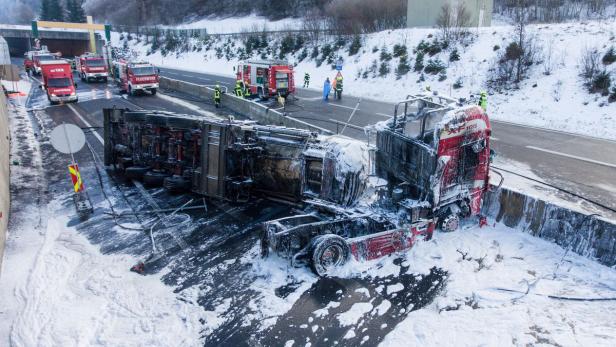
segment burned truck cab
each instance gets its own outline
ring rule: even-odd
[[[393,119],[384,127],[377,132],[377,145],[375,165],[377,175],[387,180],[389,194],[392,200],[401,206],[409,208],[414,215],[430,215],[437,220],[440,228],[446,231],[457,230],[461,218],[479,214],[483,195],[489,187],[490,141],[491,130],[488,117],[480,107],[475,105],[458,105],[457,101],[436,95],[410,96],[404,101],[396,105]]]

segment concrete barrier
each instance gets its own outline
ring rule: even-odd
[[[328,130],[283,114],[264,105],[246,99],[240,98],[230,93],[226,93],[221,95],[221,102],[223,106],[233,111],[265,125],[276,125],[304,129],[321,133],[322,134],[331,134],[332,132]],[[160,79],[160,88],[179,92],[208,101],[213,100],[214,92],[212,88],[188,82],[162,77]]]
[[[515,228],[555,243],[578,254],[594,259],[603,264],[611,267],[616,265],[616,224],[596,215],[586,214],[563,207],[550,202],[505,188],[500,188],[489,193],[484,200],[483,210],[486,215],[493,218],[509,227]]]
[[[5,245],[8,222],[10,203],[9,178],[9,157],[10,149],[8,115],[8,111],[7,100],[0,86],[0,271],[2,268],[2,262]]]

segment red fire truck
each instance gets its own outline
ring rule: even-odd
[[[73,74],[70,63],[65,60],[54,60],[50,61],[41,61],[40,63],[43,79],[43,84],[42,86],[46,91],[49,100],[52,105],[64,102],[77,102],[76,84],[73,79]]]
[[[131,62],[124,60],[121,60],[114,62],[113,67],[114,78],[119,85],[121,92],[127,93],[130,95],[134,95],[140,91],[150,91],[152,95],[155,95],[159,86],[159,70],[152,65],[146,62]]]
[[[270,97],[280,95],[285,97],[295,92],[294,77],[293,67],[287,61],[271,60],[261,60],[259,61],[247,61],[239,64],[236,71],[236,81],[240,81],[249,89],[251,94],[259,96],[262,100]]]
[[[59,55],[58,53],[51,53],[45,50],[39,50],[37,51],[30,51],[25,54],[24,67],[31,72],[36,75],[40,75],[42,71],[41,68],[41,61],[52,61],[57,59]]]
[[[102,56],[98,56],[90,53],[85,54],[75,58],[75,66],[78,73],[82,81],[89,82],[92,80],[102,81],[106,82],[108,78],[108,72],[107,65],[105,60]]]

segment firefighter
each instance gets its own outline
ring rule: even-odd
[[[249,98],[251,96],[250,85],[247,83],[245,83],[245,86],[243,95],[245,98]]]
[[[243,84],[240,80],[236,81],[235,90],[235,95],[241,98],[243,97]]]
[[[221,103],[221,90],[220,85],[217,84],[215,87],[214,92],[214,100],[216,108],[219,108]]]
[[[339,74],[336,78],[335,89],[335,95],[338,100],[341,100],[341,97],[343,89],[343,77],[340,75]]]
[[[487,93],[484,91],[483,90],[480,94],[479,102],[478,105],[482,108],[484,112],[487,111]]]
[[[306,88],[310,87],[309,86],[310,81],[310,77],[309,73],[306,72],[304,76],[304,83],[303,87]]]
[[[323,88],[323,99],[324,101],[328,101],[329,94],[331,89],[331,86],[329,78],[326,78]]]

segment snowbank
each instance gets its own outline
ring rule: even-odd
[[[506,121],[616,140],[616,127],[610,126],[616,119],[616,103],[609,104],[606,97],[588,93],[579,75],[579,63],[582,52],[586,47],[596,47],[603,53],[614,41],[616,22],[609,20],[559,24],[540,24],[528,26],[528,33],[537,37],[537,41],[542,48],[541,62],[531,67],[530,76],[520,84],[520,89],[501,94],[490,95],[488,111],[493,119]],[[406,29],[386,31],[368,35],[364,38],[358,54],[349,57],[348,50],[349,42],[335,53],[344,59],[345,93],[393,102],[402,99],[408,94],[421,92],[428,85],[434,90],[455,97],[468,97],[485,89],[490,68],[497,56],[511,40],[513,28],[507,25],[472,30],[478,36],[468,47],[458,46],[461,61],[449,62],[450,49],[431,57],[425,55],[424,64],[430,59],[440,59],[447,67],[447,79],[438,82],[438,77],[425,73],[425,82],[419,82],[420,75],[412,70],[415,59],[413,49],[423,40],[430,41],[439,32],[434,29]],[[237,55],[229,61],[223,56],[216,54],[216,48],[222,49],[227,38],[214,43],[209,51],[194,51],[164,56],[158,51],[146,57],[147,47],[143,44],[131,43],[141,56],[160,66],[229,76],[233,75],[233,67],[238,61]],[[379,77],[378,71],[368,73],[365,79],[362,75],[375,63],[380,66],[380,52],[385,47],[391,54],[394,44],[406,44],[412,71],[396,80],[395,72],[399,58],[394,58],[386,64],[391,71],[385,77]],[[313,46],[306,46],[307,58],[299,62],[300,51],[287,59],[296,64],[296,76],[303,76],[304,72],[310,72],[312,85],[319,89],[326,77],[333,78],[336,73],[326,61],[318,68],[314,59],[310,58]],[[233,41],[232,52],[245,45],[241,41]],[[280,42],[274,42],[273,47],[273,55],[277,53]],[[454,90],[454,85],[460,78],[463,87]],[[548,75],[544,75],[546,64],[553,71]],[[616,64],[605,67],[611,72]],[[115,43],[119,45],[118,35],[114,35]]]

